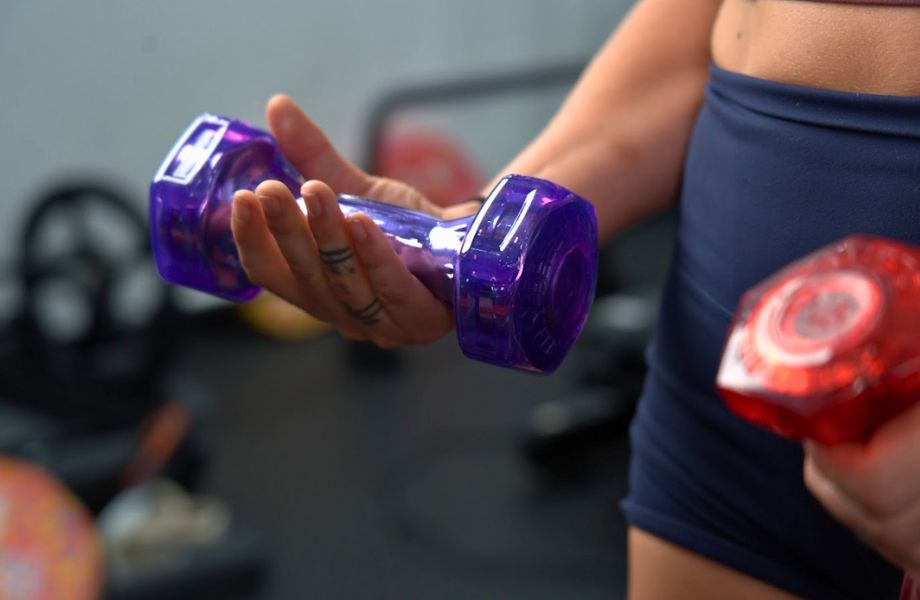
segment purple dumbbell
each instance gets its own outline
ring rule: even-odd
[[[443,222],[430,215],[348,195],[338,195],[343,213],[362,212],[377,222],[408,269],[440,299],[454,308],[459,345],[466,356],[496,365],[538,372],[551,372],[559,366],[582,329],[594,295],[598,255],[597,223],[592,205],[574,193],[545,180],[511,174],[500,181],[476,215]],[[242,269],[230,228],[231,198],[237,189],[254,189],[262,180],[275,179],[285,183],[296,197],[303,180],[282,155],[271,135],[242,121],[205,113],[193,122],[170,151],[152,181],[150,192],[150,219],[153,248],[159,272],[165,280],[235,301],[249,300],[259,292]]]

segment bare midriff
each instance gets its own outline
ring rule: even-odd
[[[908,96],[920,96],[920,7],[847,4],[798,0],[725,0],[715,23],[712,38],[713,61],[721,68],[754,77],[813,87],[865,93]]]

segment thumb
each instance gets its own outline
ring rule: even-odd
[[[266,120],[284,155],[305,178],[323,180],[338,193],[364,194],[372,182],[371,177],[340,155],[323,132],[298,106],[289,96],[278,94],[269,100],[266,110]]]

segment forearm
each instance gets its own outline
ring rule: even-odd
[[[716,0],[641,0],[593,60],[555,117],[538,137],[501,172],[533,175],[557,182],[590,199],[596,206],[602,240],[624,227],[670,203],[676,197],[686,147],[708,75],[711,30],[720,2]]]

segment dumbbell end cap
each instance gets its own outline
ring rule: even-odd
[[[252,189],[263,179],[279,179],[296,191],[300,178],[284,160],[271,136],[241,120],[205,113],[194,120],[174,145],[159,168],[150,185],[150,226],[154,257],[160,276],[168,282],[191,288],[237,302],[249,300],[261,291],[249,281],[241,265],[230,228],[232,194],[239,189]]]
[[[498,183],[475,218],[464,240],[457,262],[455,307],[458,339],[461,349],[468,357],[497,365],[547,374],[557,369],[583,329],[594,295],[597,275],[598,253],[597,221],[593,205],[569,190],[545,180],[519,175],[509,175]]]
[[[915,302],[920,293],[920,255],[915,248],[880,238],[854,235],[824,247],[792,264],[747,292],[741,299],[728,336],[715,385],[729,408],[745,420],[791,439],[810,438],[825,444],[862,441],[879,425],[913,402],[920,387],[920,349],[914,333],[920,324]]]

